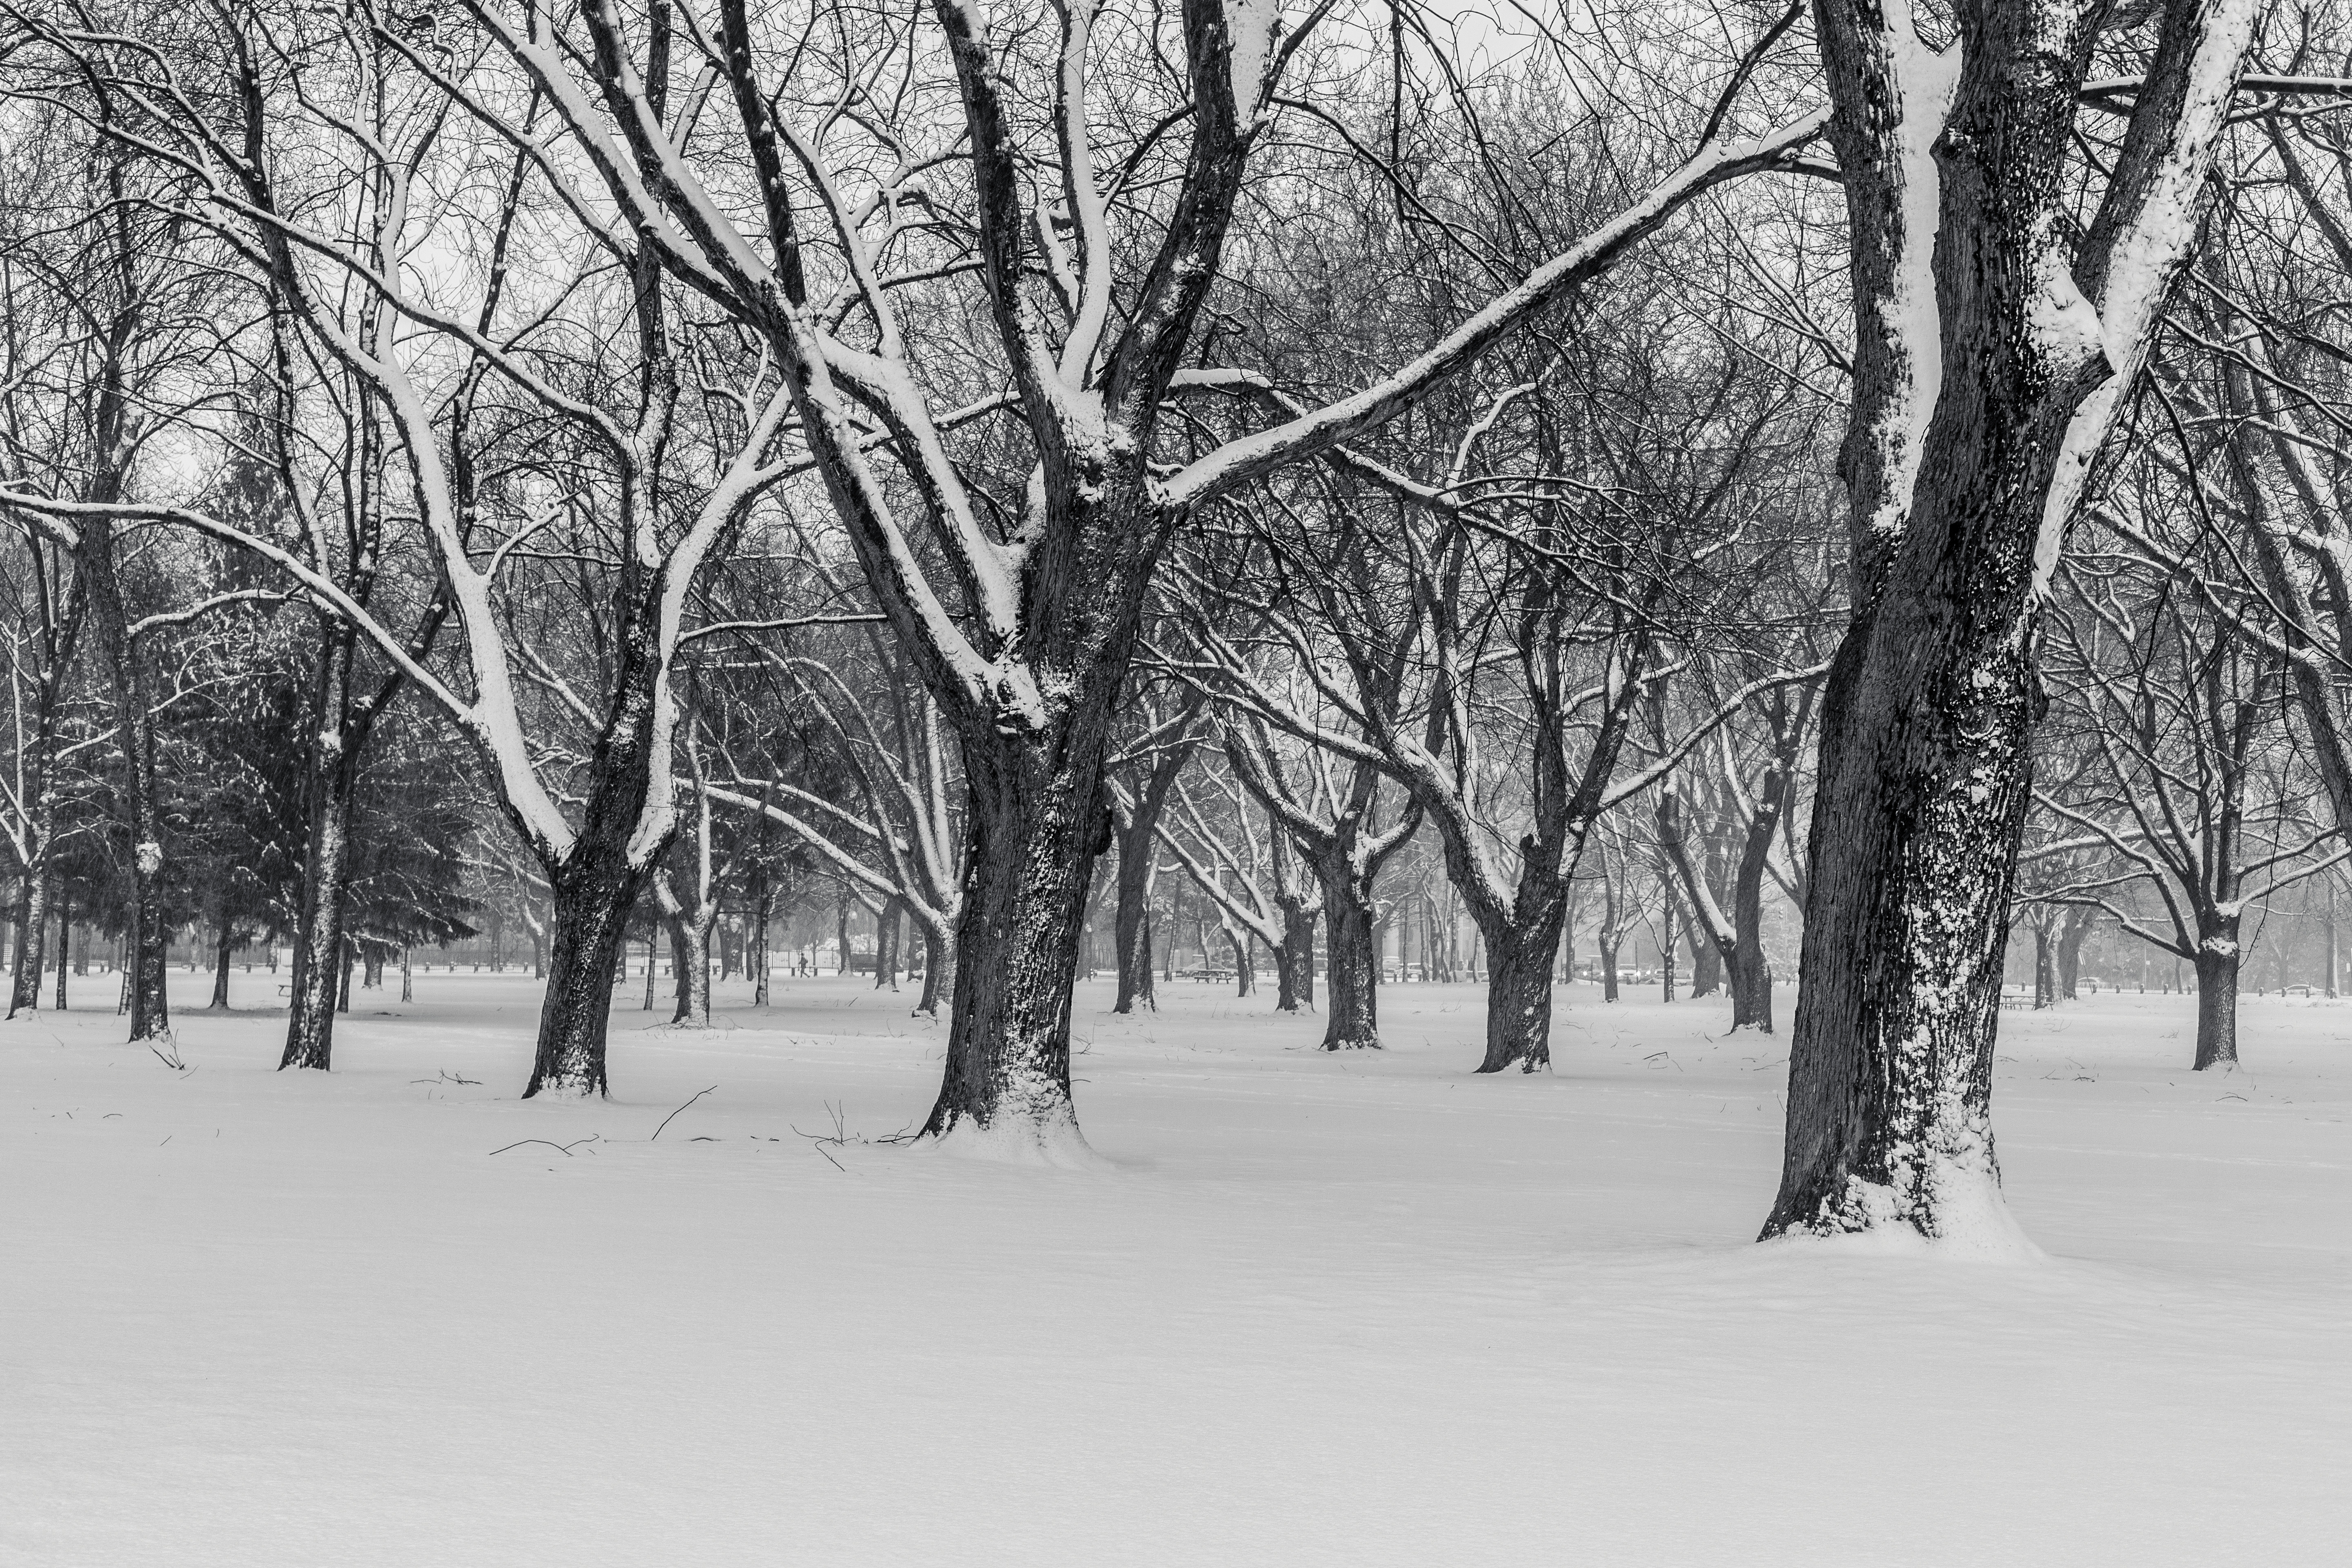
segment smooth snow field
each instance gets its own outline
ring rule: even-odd
[[[519,976],[419,974],[414,1006],[358,993],[330,1075],[272,1071],[283,1034],[271,975],[236,973],[236,1014],[179,1013],[183,1073],[121,1042],[110,975],[78,983],[94,1008],[0,1026],[0,1563],[117,1568],[741,1564],[2332,1564],[2352,1562],[2352,1005],[2247,1000],[2240,1073],[2190,1074],[2191,1001],[2114,994],[2004,1019],[1994,1109],[2011,1208],[2047,1260],[2007,1265],[1750,1244],[1776,1184],[1786,1037],[1727,1036],[1724,1005],[1601,1004],[1593,986],[1563,989],[1550,1075],[1475,1078],[1483,992],[1472,985],[1392,985],[1381,995],[1386,1053],[1319,1055],[1319,1023],[1178,980],[1155,1015],[1112,1017],[1108,981],[1080,987],[1078,1114],[1105,1171],[1015,1167],[872,1142],[921,1120],[937,1086],[941,1031],[866,980],[781,980],[765,1013],[728,985],[717,1030],[648,1029],[632,982],[614,1017],[610,1102],[521,1101],[537,988]],[[174,974],[182,1004],[205,995],[207,976]]]

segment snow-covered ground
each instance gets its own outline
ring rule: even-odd
[[[1565,992],[1552,1075],[1474,1078],[1482,994],[1470,985],[1387,989],[1384,1055],[1318,1055],[1318,1023],[1178,981],[1155,1016],[1113,1018],[1106,983],[1080,994],[1079,1115],[1108,1172],[1013,1168],[866,1143],[920,1119],[935,1088],[940,1034],[862,980],[779,981],[780,1005],[686,1035],[617,1012],[610,1103],[520,1102],[535,988],[518,977],[423,974],[413,1007],[362,994],[330,1075],[273,1073],[281,1028],[268,974],[236,975],[236,1015],[181,1014],[184,1074],[126,1045],[110,1010],[39,1015],[0,1032],[0,1562],[49,1566],[1037,1564],[2324,1564],[2351,1561],[2352,1006],[2248,1001],[2242,1073],[2189,1074],[2189,1003],[2125,994],[2005,1018],[1995,1109],[2012,1208],[2050,1260],[2018,1268],[1750,1245],[1776,1177],[1785,1040],[1727,1036],[1717,1004],[1601,1005],[1588,985]]]

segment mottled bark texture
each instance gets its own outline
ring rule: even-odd
[[[2211,149],[2174,144],[2188,65],[2222,6],[2174,0],[2105,202],[2075,258],[2060,237],[2076,99],[2103,5],[1964,4],[1956,12],[1961,62],[1947,117],[1920,42],[1856,0],[1821,0],[1816,12],[1852,224],[1859,353],[1843,471],[1854,510],[1853,619],[1829,676],[1812,835],[1801,995],[1792,1045],[1783,1179],[1764,1234],[1905,1228],[1932,1240],[2004,1226],[1990,1118],[1990,1066],[2018,838],[2029,795],[2026,735],[2039,701],[2033,667],[2042,599],[2036,552],[2055,557],[2076,492],[2053,489],[2064,454],[2070,488],[2092,453],[2065,451],[2073,416],[2110,374],[2107,348],[2136,354],[2150,326],[2148,268],[2159,288],[2186,257],[2186,243],[2136,257],[2117,293],[2141,313],[2103,331],[2115,245],[2134,227],[2168,159],[2189,169],[2193,197]],[[1937,226],[1933,237],[1906,228],[1906,196],[1933,182]],[[1930,266],[1935,317],[1906,287],[1906,263]],[[1922,342],[1941,361],[1936,384],[1922,380]],[[1905,156],[1906,131],[1934,164]]]

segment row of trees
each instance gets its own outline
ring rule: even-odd
[[[1786,1171],[1768,1230],[1942,1229],[1993,1191],[1990,1055],[2021,866],[2042,908],[2105,907],[2193,962],[2219,1009],[2247,900],[2324,864],[2351,800],[2341,538],[2346,130],[2330,6],[2231,0],[1562,14],[1232,0],[997,14],[977,5],[477,0],[454,12],[234,0],[185,17],[44,3],[6,16],[9,573],[22,587],[14,816],[22,931],[37,934],[78,769],[113,791],[101,820],[132,959],[133,1035],[164,1028],[161,942],[219,882],[196,848],[247,797],[228,729],[288,718],[268,799],[299,817],[290,1066],[327,1065],[337,955],[386,918],[354,903],[378,847],[446,859],[459,841],[377,795],[478,796],[505,830],[467,840],[544,891],[549,957],[531,1092],[602,1092],[613,976],[649,900],[677,950],[686,1019],[708,1016],[707,952],[722,904],[816,880],[853,890],[924,947],[927,1003],[948,1009],[947,1068],[925,1131],[1072,1157],[1067,1011],[1104,853],[1125,1005],[1163,863],[1276,960],[1279,1006],[1319,996],[1332,1047],[1376,1043],[1375,882],[1426,842],[1488,966],[1486,1070],[1540,1068],[1579,877],[1602,889],[1594,931],[1621,931],[1635,859],[1724,968],[1738,1024],[1773,1026],[1767,904],[1802,910]],[[207,646],[275,673],[198,698]]]

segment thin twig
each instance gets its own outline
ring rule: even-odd
[[[657,1140],[660,1132],[675,1117],[704,1096],[715,1091],[718,1086],[711,1086],[694,1096],[668,1115],[656,1130],[649,1142]]]

